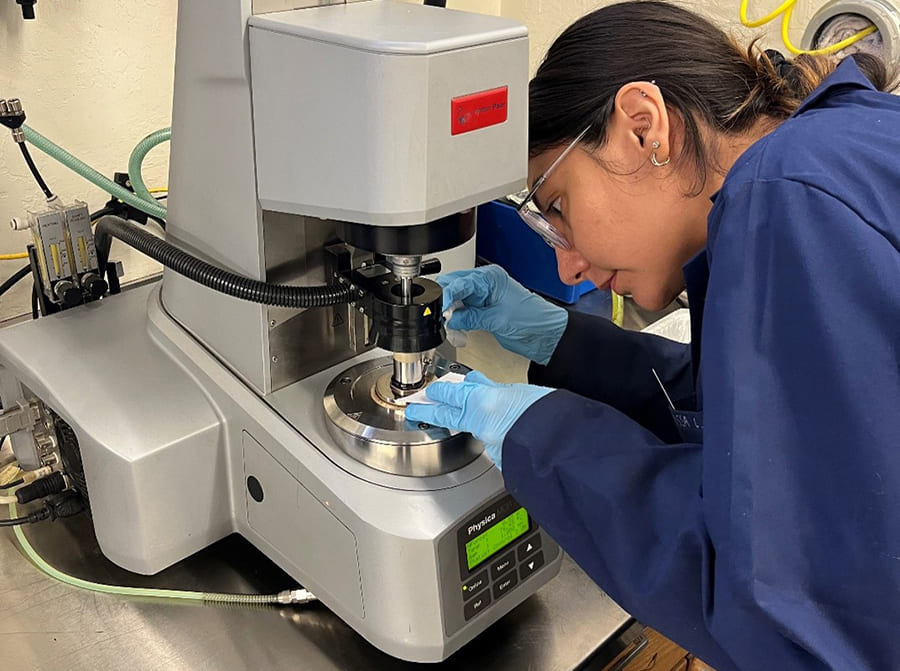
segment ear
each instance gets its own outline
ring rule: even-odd
[[[640,155],[642,163],[649,159],[654,150],[661,161],[670,155],[669,126],[669,116],[661,92],[653,82],[639,81],[626,84],[620,88],[616,95],[613,113],[609,128],[609,142],[621,152],[623,157]],[[652,147],[652,142],[659,142],[657,149]]]

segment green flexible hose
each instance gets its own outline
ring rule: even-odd
[[[308,599],[304,598],[288,600],[283,595],[263,595],[208,593],[193,591],[130,587],[105,584],[86,580],[66,574],[47,563],[34,549],[25,536],[20,526],[14,526],[14,531],[19,543],[26,555],[36,567],[54,579],[74,587],[86,590],[120,596],[162,598],[203,603],[223,603],[248,605],[296,603],[303,603],[316,599],[310,593]],[[17,513],[15,504],[9,504],[10,518],[15,517]]]
[[[131,185],[136,195],[151,203],[157,202],[146,186],[142,177],[142,162],[152,148],[171,139],[171,128],[164,128],[148,135],[139,142],[133,150],[128,162],[128,173]]]
[[[27,125],[23,125],[22,129],[28,142],[108,193],[134,207],[161,220],[166,220],[166,209],[154,201],[149,202],[114,182],[63,149]]]

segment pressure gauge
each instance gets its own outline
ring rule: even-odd
[[[802,47],[807,50],[825,48],[851,36],[873,25],[877,27],[877,31],[840,51],[838,56],[846,56],[859,52],[868,53],[881,57],[888,66],[900,64],[900,7],[890,0],[831,0],[814,15],[808,24],[802,39]]]

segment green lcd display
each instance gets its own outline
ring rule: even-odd
[[[529,518],[527,512],[523,507],[518,510],[467,543],[465,547],[468,569],[470,570],[477,565],[524,534],[529,530]]]

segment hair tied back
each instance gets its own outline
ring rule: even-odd
[[[792,61],[786,59],[782,53],[775,49],[766,49],[764,53],[771,63],[777,74],[781,78],[786,78],[794,67]]]

